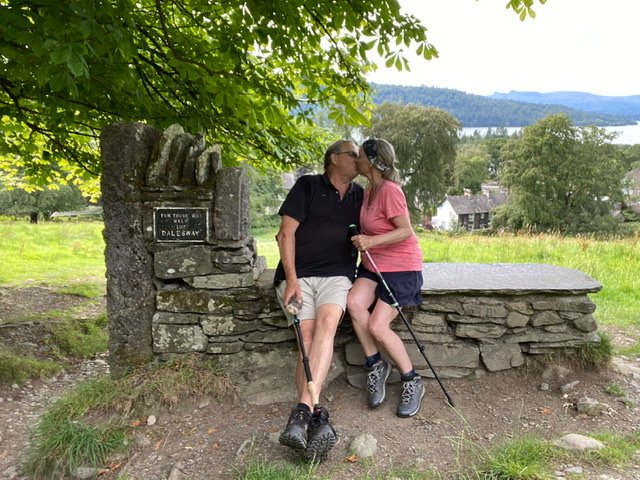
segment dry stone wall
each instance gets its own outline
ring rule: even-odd
[[[487,290],[462,293],[458,291],[442,293],[427,287],[423,293],[423,302],[419,307],[405,312],[411,319],[411,327],[439,376],[446,378],[467,376],[483,370],[498,371],[523,365],[527,355],[551,354],[562,349],[570,350],[588,343],[598,343],[597,323],[593,315],[596,307],[586,293],[597,291],[600,287],[595,283],[579,292],[567,285],[554,291],[519,293],[515,291]],[[415,367],[423,376],[432,377],[432,372],[403,323],[396,322],[395,329],[405,341]],[[359,345],[355,342],[346,346],[347,363],[357,371],[364,360]],[[425,285],[428,273],[436,268],[443,272],[460,273],[460,264],[425,264]],[[473,265],[474,274],[484,274],[477,279],[488,279],[496,269],[496,265]],[[521,269],[529,268],[538,270],[538,275],[543,276],[550,271],[564,271],[569,270],[547,265],[521,265]],[[573,271],[578,280],[585,279],[581,272]]]
[[[272,286],[273,270],[266,270],[264,258],[258,255],[255,240],[249,234],[249,209],[247,176],[242,168],[222,168],[220,148],[206,145],[201,135],[186,134],[178,124],[162,132],[141,123],[112,125],[104,129],[101,137],[107,276],[107,310],[110,328],[110,364],[115,375],[131,366],[167,356],[194,353],[215,356],[227,370],[239,373],[257,389],[257,396],[270,386],[261,384],[260,370],[281,371],[288,381],[296,354],[295,337],[277,303]],[[597,282],[578,271],[545,265],[524,265],[424,264],[423,305],[405,311],[432,364],[442,378],[466,376],[480,370],[500,370],[522,365],[527,355],[545,354],[599,340],[593,302],[587,296],[602,288]],[[335,341],[337,364],[361,374],[362,352],[346,318]],[[415,366],[425,376],[432,374],[406,327],[399,320],[394,326],[407,344]]]
[[[419,342],[424,346],[427,357],[442,378],[461,377],[485,370],[494,371],[517,367],[523,364],[528,355],[551,354],[560,350],[570,350],[587,344],[600,342],[594,313],[597,307],[588,296],[602,289],[601,284],[578,270],[543,264],[502,264],[430,263],[423,266],[423,302],[418,308],[407,309],[405,313],[411,320],[411,327]],[[403,322],[395,322],[396,330],[406,343],[415,367],[423,376],[434,376]],[[355,375],[364,360],[359,345],[355,342],[346,345],[346,361]]]

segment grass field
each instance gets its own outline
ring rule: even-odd
[[[99,284],[105,285],[104,244],[102,236],[103,224],[99,222],[50,222],[35,224],[24,222],[0,222],[0,285],[21,286],[32,284],[45,284],[55,286],[65,286],[82,283]]]
[[[597,306],[596,316],[599,322],[624,327],[636,327],[640,325],[640,234],[627,238],[600,240],[582,237],[568,238],[557,235],[503,235],[499,236],[455,235],[424,232],[418,234],[425,262],[524,263],[544,263],[578,269],[592,277],[603,285],[603,289],[592,297]],[[104,246],[101,222],[51,222],[32,225],[24,222],[0,222],[0,285],[22,286],[30,284],[44,284],[58,286],[85,284],[104,286]],[[274,268],[278,260],[278,251],[274,236],[275,230],[254,232],[258,245],[258,253],[266,257],[269,268]]]

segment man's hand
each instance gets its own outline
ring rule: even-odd
[[[302,299],[294,296],[289,301],[286,305],[286,308],[287,312],[293,315],[297,315],[302,307],[303,303]]]

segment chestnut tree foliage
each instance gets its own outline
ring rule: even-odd
[[[119,121],[142,121],[162,129],[177,122],[190,132],[204,132],[208,142],[223,145],[225,162],[248,161],[264,168],[290,166],[307,162],[324,149],[326,140],[318,133],[313,120],[315,112],[322,107],[337,124],[363,125],[368,122],[369,88],[364,76],[377,66],[370,60],[373,53],[387,66],[409,69],[402,52],[413,51],[428,61],[438,53],[427,40],[426,29],[415,17],[403,13],[395,0],[227,0],[76,0],[70,1],[0,0],[0,167],[24,183],[40,185],[99,175],[100,169],[97,139],[102,126]],[[533,0],[511,0],[505,5],[523,17],[532,16]]]

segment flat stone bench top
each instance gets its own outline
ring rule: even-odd
[[[466,263],[423,263],[423,278],[424,282],[422,292],[426,294],[465,293],[518,294],[541,293],[569,293],[573,294],[597,292],[603,287],[600,283],[579,270],[546,264],[528,264],[502,263],[488,264]]]

